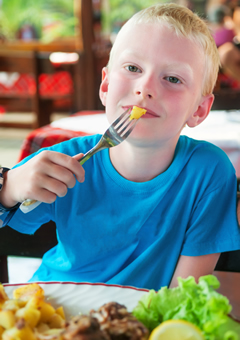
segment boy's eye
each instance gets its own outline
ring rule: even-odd
[[[141,72],[139,68],[133,65],[129,65],[125,67],[127,68],[126,69],[131,72]]]
[[[181,82],[178,78],[173,76],[168,76],[170,77],[166,77],[165,79],[172,83],[181,83]]]

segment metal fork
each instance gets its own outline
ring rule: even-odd
[[[96,153],[104,149],[113,147],[118,145],[126,139],[130,134],[136,125],[138,121],[138,119],[129,120],[129,112],[132,110],[129,108],[116,119],[109,127],[102,136],[98,143],[83,156],[80,161],[81,166],[83,164],[91,157]],[[25,213],[29,212],[38,206],[42,202],[35,200],[27,199],[20,204],[20,209]]]

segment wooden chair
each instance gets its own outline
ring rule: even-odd
[[[25,104],[24,105],[25,112],[27,103],[29,108],[30,106],[30,110],[36,114],[36,123],[33,127],[31,124],[20,124],[20,126],[16,123],[5,123],[0,121],[0,127],[16,127],[31,128],[41,124],[38,120],[39,112],[39,96],[38,85],[37,64],[36,55],[32,52],[21,52],[5,51],[0,51],[0,72],[17,72],[20,74],[25,74],[33,76],[34,80],[36,84],[36,91],[34,94],[24,93],[20,94],[5,93],[0,91],[0,105],[4,106],[6,111],[10,111],[21,112],[22,110],[21,105]]]
[[[50,221],[39,228],[34,235],[28,235],[19,233],[7,226],[0,229],[0,282],[5,283],[9,283],[8,268],[7,257],[10,256],[31,257],[36,258],[42,258],[45,252],[52,248],[57,244],[56,231],[56,227],[54,222]]]
[[[49,60],[50,52],[26,51],[17,52],[13,51],[0,51],[0,71],[9,72],[14,72],[32,77],[27,79],[33,80],[32,85],[35,85],[35,88],[30,88],[26,80],[23,91],[0,91],[0,105],[4,106],[7,112],[32,112],[34,115],[34,119],[33,123],[9,122],[0,121],[0,127],[29,128],[38,128],[50,123],[50,115],[55,111],[54,106],[54,102],[57,100],[69,100],[72,107],[72,111],[76,111],[84,105],[79,99],[81,96],[77,96],[74,94],[79,93],[81,87],[83,90],[83,84],[79,83],[76,75],[80,73],[78,63],[82,62],[79,54],[79,60],[73,64],[66,64],[61,66],[61,71],[67,71],[71,76],[74,87],[72,91],[65,94],[47,91],[41,94],[40,87],[40,78],[41,74],[53,75],[56,71],[54,66]],[[24,77],[22,81],[24,83]]]

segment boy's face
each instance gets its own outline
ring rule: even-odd
[[[162,143],[176,142],[184,125],[195,126],[205,119],[211,107],[213,95],[202,97],[202,90],[205,59],[203,51],[198,45],[183,37],[178,37],[167,27],[154,24],[139,24],[132,27],[128,32],[124,32],[117,44],[110,72],[105,68],[103,72],[103,79],[100,88],[100,97],[104,106],[106,106],[106,113],[110,123],[126,109],[135,105],[147,109],[147,113],[142,117],[128,139],[140,142],[157,144]]]

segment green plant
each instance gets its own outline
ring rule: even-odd
[[[25,24],[29,24],[33,26],[36,31],[39,38],[45,41],[50,41],[58,37],[73,36],[76,22],[73,11],[73,0],[50,0],[2,0],[2,4],[0,10],[0,34],[9,40],[15,39],[18,30]],[[56,29],[46,31],[42,31],[45,25],[52,22],[57,22]]]
[[[109,5],[108,8],[109,9],[108,13],[104,12],[103,13],[103,26],[105,31],[110,31],[112,32],[118,30],[120,25],[130,18],[133,15],[140,10],[160,2],[167,2],[163,0],[158,1],[154,0],[127,0],[129,1],[121,0],[107,0]]]

